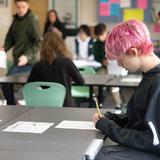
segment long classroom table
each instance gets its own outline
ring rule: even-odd
[[[139,84],[141,77],[140,75],[135,75],[119,76],[105,75],[100,75],[96,74],[94,75],[83,75],[83,76],[85,80],[85,86],[89,86],[90,91],[90,95],[89,99],[90,107],[92,107],[93,101],[93,88],[94,86],[98,86],[99,88],[99,97],[101,97],[101,88],[105,86],[108,87],[115,87],[132,88],[136,88]],[[9,84],[13,85],[18,84],[23,85],[27,82],[28,74],[16,74],[18,75],[13,75],[2,77],[0,79],[0,84]],[[126,81],[122,81],[125,79]],[[128,78],[129,80],[128,82],[127,80]],[[73,85],[75,85],[74,82]],[[132,81],[133,78],[133,83]]]
[[[98,86],[99,88],[99,92],[101,95],[100,89],[101,91],[101,87],[109,81],[113,79],[116,76],[109,76],[105,75],[101,76],[94,74],[96,75],[83,75],[83,76],[85,80],[85,84],[83,85],[88,86],[89,86],[90,95],[89,98],[89,103],[90,105],[88,106],[92,107],[93,101],[93,88],[94,86]],[[18,74],[14,75],[11,75],[3,77],[0,78],[0,84],[9,84],[14,85],[18,84],[19,85],[23,85],[27,82],[28,74]],[[73,85],[75,85],[74,82]]]
[[[85,82],[85,84],[83,85],[90,86],[98,86],[115,87],[129,87],[133,88],[137,87],[142,77],[141,75],[134,75],[120,76],[104,75],[100,75],[96,74],[94,75],[83,75]],[[0,84],[14,84],[12,85],[19,84],[23,85],[27,82],[28,74],[16,74],[18,75],[13,75],[2,77],[0,79]],[[75,85],[74,82],[73,85]],[[128,78],[128,82],[127,80]]]
[[[0,126],[4,124],[9,121],[14,120],[12,119],[16,118],[21,115],[27,112],[32,109],[31,107],[17,106],[0,106]]]
[[[0,159],[4,159],[9,160],[9,159],[16,160],[36,160],[34,159],[41,160],[54,160],[52,159],[61,160],[80,160],[85,159],[85,153],[87,149],[91,143],[94,139],[103,139],[105,136],[96,130],[87,130],[65,129],[59,129],[54,127],[64,120],[81,121],[91,121],[92,116],[96,109],[92,109],[68,108],[32,108],[26,112],[20,115],[15,118],[10,120],[2,125],[0,125]],[[48,130],[41,134],[27,133],[3,132],[4,129],[18,121],[22,121],[45,122],[56,123],[48,129]],[[12,106],[17,112],[21,109],[19,107]],[[7,113],[7,105],[5,109]]]
[[[90,86],[104,86],[108,81],[112,80],[115,76],[111,76],[103,75],[100,76],[96,74],[94,75],[83,75],[84,81],[85,79],[85,84],[83,85]],[[17,75],[13,75],[5,76],[0,78],[0,84],[14,84],[12,85],[18,84],[23,85],[27,82],[28,74],[15,74]],[[73,84],[74,86],[74,83]]]

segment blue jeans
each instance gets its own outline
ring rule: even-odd
[[[14,96],[14,90],[13,85],[9,84],[3,84],[2,86],[2,90],[5,98],[7,101],[7,105],[16,105],[15,97]],[[14,65],[12,66],[7,75],[13,75],[17,74],[30,72],[32,68],[32,65],[28,64],[27,65],[19,67],[20,66]]]

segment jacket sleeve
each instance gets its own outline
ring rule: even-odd
[[[31,44],[31,46],[25,49],[24,53],[25,57],[26,55],[28,60],[30,62],[32,62],[32,61],[35,57],[35,53],[36,55],[40,47],[40,42],[41,36],[38,24],[38,21],[33,18],[31,18],[30,24],[30,28],[28,33],[30,38]]]
[[[146,150],[147,151],[153,148],[152,142],[153,136],[150,130],[144,131],[144,132],[136,130],[130,129],[126,129],[120,126],[115,122],[114,121],[109,119],[110,118],[101,118],[96,124],[96,128],[98,129],[108,136],[111,140],[127,147],[130,147],[142,150]]]
[[[123,127],[125,126],[128,120],[127,115],[128,114],[114,114],[110,112],[107,112],[103,115],[105,115],[105,117],[110,119],[111,120],[112,120],[120,126]]]
[[[98,43],[95,42],[93,45],[93,51],[95,59],[97,62],[102,63],[103,62],[105,53],[104,52],[106,51],[101,51],[103,50],[99,47]],[[103,53],[102,54],[102,52],[103,52]]]
[[[71,60],[68,60],[68,69],[69,69],[72,80],[78,85],[83,85],[84,84],[84,80],[81,74],[80,73],[80,72]]]
[[[6,36],[4,45],[4,49],[6,52],[14,46],[14,41],[12,33],[12,26],[13,22],[10,27]]]

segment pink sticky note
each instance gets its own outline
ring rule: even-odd
[[[119,0],[110,0],[111,3],[119,3],[121,1]]]
[[[158,23],[156,23],[153,27],[153,29],[155,33],[160,33],[160,24]]]
[[[100,16],[109,16],[110,14],[110,7],[109,3],[100,3],[100,7],[99,12]]]
[[[137,8],[147,9],[148,7],[148,0],[137,0]]]

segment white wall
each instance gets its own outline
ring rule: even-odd
[[[12,15],[11,10],[12,12],[11,5],[11,0],[8,0],[8,7],[4,8],[0,8],[0,46],[3,45],[5,36],[8,30],[10,24],[12,20],[12,16],[11,13]]]
[[[97,10],[98,0],[78,0],[79,2],[79,18],[78,20],[79,24],[78,22],[79,26],[81,24],[89,24],[91,26],[97,24]]]

